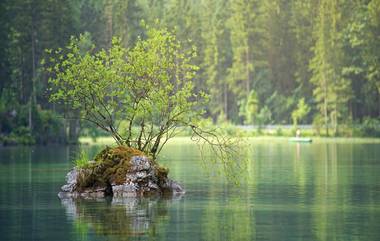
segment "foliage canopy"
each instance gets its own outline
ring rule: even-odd
[[[54,102],[60,102],[71,108],[80,111],[81,118],[93,123],[113,136],[118,145],[128,145],[149,154],[155,158],[167,141],[178,133],[178,127],[186,127],[191,128],[196,141],[209,144],[219,160],[227,161],[231,149],[231,139],[218,137],[215,132],[202,130],[197,124],[204,113],[204,107],[208,100],[208,96],[201,91],[195,92],[192,81],[198,68],[190,62],[196,55],[196,48],[189,48],[184,50],[181,44],[172,33],[165,29],[148,28],[146,40],[139,38],[135,46],[129,49],[122,47],[119,39],[114,38],[110,50],[95,51],[95,46],[91,46],[88,51],[83,51],[78,43],[86,42],[84,34],[77,38],[72,38],[69,46],[65,49],[59,49],[53,53],[50,59],[50,65],[47,69],[51,75],[49,82],[52,84],[50,100]],[[126,124],[120,125],[121,121]]]

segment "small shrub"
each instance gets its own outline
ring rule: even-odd
[[[380,121],[379,119],[371,118],[365,118],[359,128],[359,131],[362,136],[375,137],[380,137]]]
[[[30,129],[24,126],[20,126],[15,129],[8,135],[4,136],[2,141],[4,145],[15,145],[19,144],[26,145],[31,145],[35,144],[35,140],[30,131]]]
[[[66,138],[61,136],[64,132],[60,131],[63,125],[62,120],[58,115],[58,114],[50,110],[44,110],[39,107],[35,109],[34,115],[33,128],[32,133],[38,143],[47,144],[47,143],[56,142],[54,143],[61,142]]]
[[[280,127],[276,129],[276,135],[279,136],[283,136],[283,131],[281,127]]]
[[[321,135],[321,131],[324,126],[324,121],[321,115],[316,115],[313,120],[312,125],[313,129],[315,133],[315,135],[319,136]]]
[[[259,125],[257,128],[257,135],[260,135],[258,136],[263,135],[263,131],[262,126]]]

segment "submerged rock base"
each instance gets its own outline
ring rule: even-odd
[[[132,148],[121,146],[114,148],[106,148],[96,156],[94,161],[89,162],[87,166],[80,168],[74,168],[67,174],[66,178],[67,184],[61,187],[61,192],[57,195],[61,198],[69,197],[98,198],[109,196],[118,197],[134,197],[152,195],[184,193],[184,189],[176,182],[168,178],[168,170],[161,167],[141,152]]]

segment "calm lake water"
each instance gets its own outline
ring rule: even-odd
[[[290,143],[285,140],[270,141],[253,140],[252,145],[253,152],[250,156],[245,180],[238,186],[229,183],[222,177],[214,175],[213,167],[206,167],[200,162],[197,146],[184,142],[170,144],[162,153],[161,163],[170,168],[170,176],[184,185],[187,191],[186,195],[165,199],[154,198],[146,199],[130,199],[87,201],[60,200],[57,196],[60,186],[64,183],[65,175],[72,165],[71,160],[77,147],[50,146],[42,147],[0,147],[0,240],[143,240],[206,240],[366,240],[380,240],[380,144],[361,144],[352,142],[316,141],[311,144],[302,144]],[[85,147],[94,154],[101,146]]]

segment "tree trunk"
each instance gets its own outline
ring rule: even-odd
[[[156,159],[156,155],[161,139],[161,135],[159,135],[156,139],[154,144],[151,150],[150,151],[153,156],[153,159]]]
[[[247,40],[246,55],[246,94],[247,100],[250,93],[250,64],[249,51],[250,53],[249,49],[248,42]]]
[[[77,143],[78,142],[80,126],[80,122],[79,119],[74,118],[69,120],[69,127],[68,142],[71,144]]]
[[[225,117],[228,121],[228,96],[227,85],[228,84],[224,83],[224,101],[223,99],[224,103],[224,111]]]
[[[32,116],[33,112],[33,108],[36,104],[36,90],[35,86],[36,76],[36,45],[35,47],[36,40],[35,36],[36,38],[35,25],[34,27],[35,22],[34,9],[33,5],[33,1],[32,1],[30,6],[31,16],[31,42],[32,62],[32,86],[31,93],[29,101],[28,120],[28,125],[30,130],[32,131],[33,125],[33,118]]]
[[[113,0],[108,0],[106,3],[105,13],[107,21],[107,34],[108,46],[106,46],[110,48],[112,47],[112,43],[113,27]]]
[[[28,127],[30,130],[31,132],[33,127],[32,116],[32,97],[31,95],[29,100],[28,107]]]
[[[334,123],[334,136],[337,136],[338,134],[338,120],[337,116],[338,114],[337,105],[335,102],[334,109],[335,109],[334,112],[333,121],[334,121],[333,125]]]
[[[327,83],[325,75],[325,73],[323,72],[323,76],[324,90],[324,121],[326,133],[327,136],[329,136],[328,121],[328,104],[327,87]],[[323,70],[321,71],[324,71],[324,68]]]

